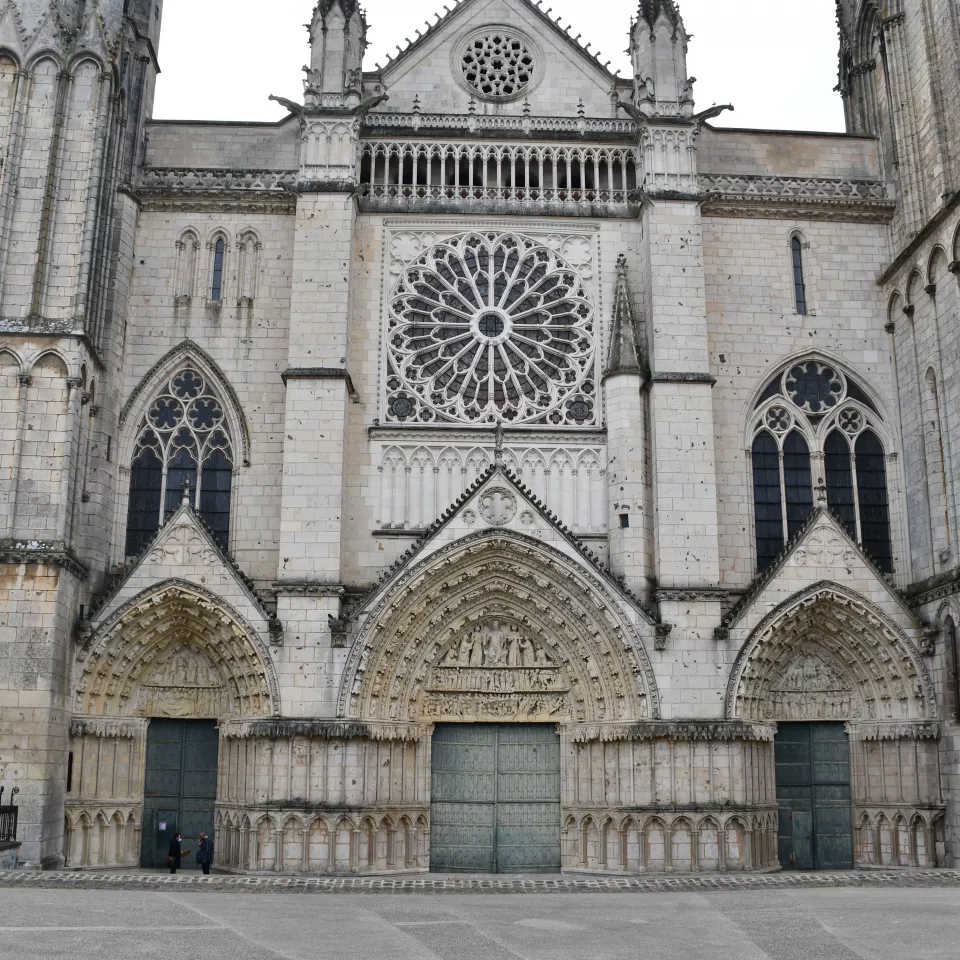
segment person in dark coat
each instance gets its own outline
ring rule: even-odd
[[[201,868],[204,875],[209,874],[213,858],[213,842],[204,831],[200,836],[196,859]]]
[[[170,869],[170,874],[175,874],[181,865],[181,859],[184,854],[181,845],[181,835],[178,831],[170,842],[168,850],[167,862]]]

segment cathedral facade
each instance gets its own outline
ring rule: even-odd
[[[233,871],[340,874],[440,871],[683,872],[934,866],[960,863],[960,124],[948,105],[960,96],[960,11],[955,0],[839,0],[840,75],[847,134],[721,129],[709,122],[725,108],[698,109],[685,63],[689,36],[673,0],[641,0],[627,31],[633,76],[616,76],[532,0],[461,0],[383,66],[364,63],[367,23],[355,0],[321,0],[312,13],[304,88],[280,123],[176,122],[150,118],[160,45],[160,0],[0,0],[0,783],[19,787],[21,860],[30,867],[87,869],[162,865],[171,833],[215,835],[218,867]]]

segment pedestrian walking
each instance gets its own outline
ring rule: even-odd
[[[168,849],[167,864],[170,869],[170,874],[175,874],[180,867],[182,857],[189,856],[190,850],[183,850],[181,842],[182,838],[178,831],[171,841]]]
[[[212,864],[214,847],[213,842],[205,832],[201,832],[196,858],[201,867],[203,875],[208,875]]]

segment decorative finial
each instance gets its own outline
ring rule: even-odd
[[[183,482],[181,504],[191,504],[190,490],[191,486],[189,477],[186,477]]]
[[[827,487],[823,478],[818,478],[818,482],[814,489],[816,494],[818,504],[827,505]]]

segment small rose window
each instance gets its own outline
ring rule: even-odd
[[[534,59],[533,52],[526,41],[519,36],[503,31],[474,37],[465,45],[460,62],[463,79],[482,97],[494,99],[510,98],[519,95],[529,86],[534,74]]]

